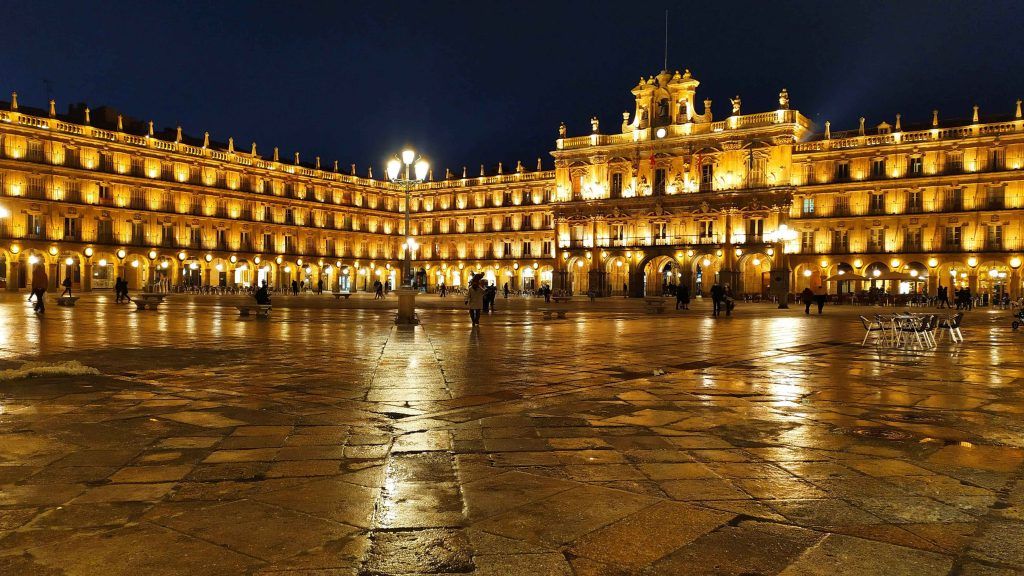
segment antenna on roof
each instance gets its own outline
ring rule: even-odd
[[[668,56],[668,22],[669,12],[667,8],[665,11],[665,33],[664,56],[664,65],[663,70],[668,70],[667,64]]]

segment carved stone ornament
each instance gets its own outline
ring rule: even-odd
[[[703,201],[702,201],[699,207],[699,212],[706,213],[710,212],[710,207],[709,203],[705,200]]]

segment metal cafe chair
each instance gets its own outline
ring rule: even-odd
[[[872,333],[876,333],[875,340],[876,345],[887,341],[886,333],[886,329],[880,320],[870,320],[861,314],[860,319],[865,329],[865,334],[861,345],[864,346],[868,338]]]
[[[953,316],[938,321],[937,327],[940,332],[948,331],[950,339],[954,343],[964,341],[960,328],[964,314],[961,312]]]

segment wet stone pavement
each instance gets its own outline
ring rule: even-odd
[[[425,298],[419,329],[398,329],[391,324],[393,302],[306,296],[277,299],[272,319],[239,319],[228,298],[174,296],[157,312],[138,312],[91,294],[72,309],[50,305],[43,318],[35,317],[21,295],[0,295],[0,369],[18,368],[23,361],[79,361],[99,374],[0,379],[0,575],[242,574],[365,575],[447,574],[504,575],[938,575],[995,576],[1024,573],[1024,337],[1009,330],[1009,312],[973,311],[965,322],[966,343],[926,352],[888,352],[861,346],[860,308],[829,308],[821,318],[761,305],[740,305],[735,317],[713,320],[699,302],[691,312],[649,316],[636,301],[573,302],[567,320],[544,320],[538,302],[506,301],[473,332],[458,299]]]

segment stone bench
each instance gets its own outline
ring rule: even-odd
[[[56,300],[57,305],[61,306],[74,307],[77,300],[81,297],[67,296],[59,296]]]
[[[342,298],[349,299],[352,294],[349,292],[331,292],[331,294],[336,300]]]
[[[544,314],[544,318],[549,319],[555,315],[559,318],[564,319],[568,311],[568,309],[564,307],[554,306],[550,306],[545,308],[543,314]]]
[[[269,317],[271,312],[272,305],[266,304],[249,304],[247,305],[236,305],[235,307],[239,312],[239,316],[248,316],[254,312],[256,316]]]
[[[664,298],[654,297],[644,298],[644,300],[646,307],[646,312],[650,314],[663,314],[666,308],[668,301]]]
[[[158,293],[144,293],[142,294],[138,294],[132,301],[137,305],[137,311],[143,311],[148,309],[152,310],[156,310],[160,304],[164,302],[166,295]]]

